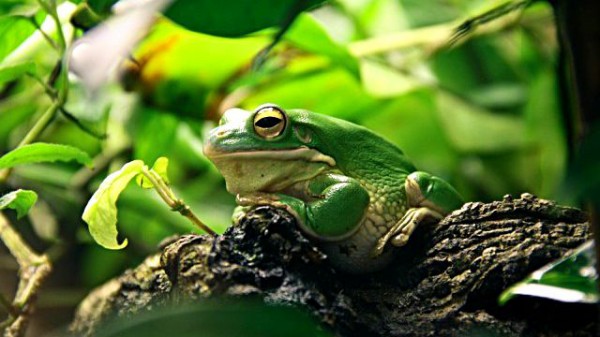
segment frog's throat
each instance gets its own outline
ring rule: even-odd
[[[236,152],[224,152],[216,151],[211,147],[205,147],[204,154],[211,159],[241,159],[248,158],[275,159],[280,161],[293,160],[303,160],[309,162],[313,162],[324,163],[332,167],[335,167],[336,163],[335,159],[318,151],[305,146],[303,146],[293,149],[269,150],[240,151]]]

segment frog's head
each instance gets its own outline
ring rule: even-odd
[[[216,166],[225,178],[228,190],[233,194],[255,192],[277,192],[299,181],[309,179],[336,165],[334,158],[320,152],[310,129],[315,124],[308,122],[311,118],[309,112],[300,110],[291,110],[287,112],[274,104],[266,104],[259,107],[253,112],[240,109],[231,109],[225,112],[218,126],[211,131],[205,144],[204,153]]]

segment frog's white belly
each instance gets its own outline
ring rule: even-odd
[[[325,242],[321,244],[321,248],[328,257],[329,262],[334,268],[345,272],[358,274],[359,273],[366,273],[380,270],[390,263],[395,257],[396,250],[392,249],[388,249],[382,254],[374,259],[370,255],[375,243],[365,227],[361,227],[353,236],[345,240],[338,242]]]
[[[350,273],[366,273],[380,270],[390,263],[395,257],[396,253],[396,249],[387,249],[380,255],[375,258],[371,257],[371,253],[378,240],[401,218],[401,215],[405,212],[405,208],[396,203],[394,207],[386,207],[386,203],[381,204],[375,203],[371,203],[367,210],[367,214],[360,226],[354,234],[344,240],[333,242],[324,242],[320,244],[321,249],[326,253],[332,266],[337,269]],[[392,211],[390,214],[386,211]],[[381,217],[379,214],[385,214]]]

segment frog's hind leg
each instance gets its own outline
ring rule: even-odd
[[[388,242],[397,247],[400,247],[405,245],[413,232],[420,224],[439,221],[444,215],[461,206],[463,202],[460,196],[453,187],[443,180],[424,172],[417,171],[408,175],[405,181],[405,189],[409,208],[402,218],[393,226],[388,231],[384,236],[380,238],[373,249],[371,256],[379,256],[383,251]]]

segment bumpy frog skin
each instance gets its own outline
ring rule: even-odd
[[[283,208],[294,215],[303,232],[316,241],[328,256],[331,264],[340,270],[352,273],[361,273],[379,270],[393,259],[396,249],[387,246],[404,246],[418,225],[439,220],[446,214],[462,205],[462,199],[454,188],[440,178],[416,170],[399,148],[365,128],[343,120],[303,110],[284,110],[272,104],[260,106],[254,112],[231,108],[223,116],[218,127],[212,130],[203,151],[224,176],[228,191],[236,195],[239,206],[234,214],[234,222],[251,206],[268,205]]]

